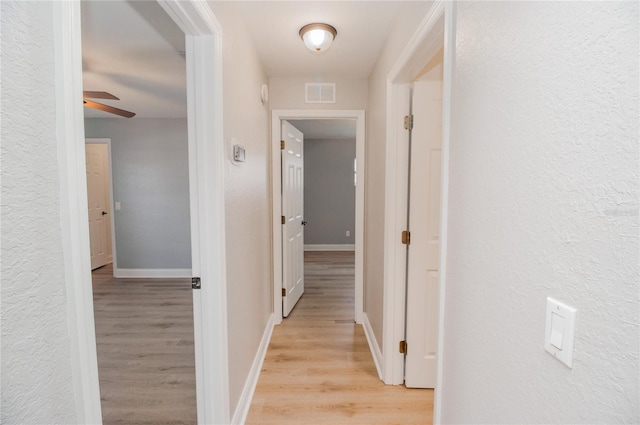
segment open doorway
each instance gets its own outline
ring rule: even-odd
[[[423,326],[429,319],[437,334],[429,342],[430,357],[435,353],[435,374],[434,405],[434,423],[440,423],[441,401],[440,390],[442,383],[442,343],[444,336],[443,322],[446,290],[448,185],[451,89],[452,85],[454,44],[454,27],[453,4],[443,2],[435,4],[389,73],[387,88],[387,110],[391,112],[387,119],[387,149],[385,187],[394,189],[398,195],[395,203],[387,202],[385,206],[385,244],[388,248],[385,252],[385,293],[392,294],[396,302],[385,303],[384,310],[383,354],[383,380],[388,384],[403,384],[405,380],[405,353],[398,351],[398,342],[403,340],[410,348],[413,344],[407,340],[410,320],[422,321]],[[407,317],[407,299],[414,296],[407,289],[407,246],[392,243],[402,232],[407,230],[407,218],[410,214],[409,197],[409,179],[395,172],[408,168],[408,139],[410,135],[405,126],[410,127],[410,118],[403,121],[402,117],[411,115],[411,85],[431,72],[439,73],[438,66],[441,66],[441,115],[438,120],[441,127],[441,149],[437,157],[442,168],[432,167],[441,181],[436,182],[439,198],[437,210],[438,224],[430,235],[437,235],[437,270],[422,267],[431,280],[422,290],[430,293],[432,317]],[[420,160],[427,160],[425,155]]]
[[[274,314],[276,324],[281,322],[283,315],[283,299],[280,294],[284,296],[283,285],[287,271],[283,268],[284,251],[283,238],[283,221],[287,221],[283,212],[283,194],[286,189],[286,182],[283,178],[281,158],[281,147],[283,122],[294,122],[308,131],[314,126],[319,127],[313,120],[351,120],[355,127],[355,159],[353,165],[361,176],[364,172],[364,111],[286,111],[274,110],[272,120],[272,139],[273,143],[272,158],[272,183],[273,221],[274,293]],[[354,299],[354,319],[356,323],[361,323],[363,299],[362,276],[363,265],[364,187],[364,179],[353,176],[353,180],[349,179],[350,185],[355,181],[354,250],[355,276]],[[346,238],[346,232],[353,233],[348,229],[343,229]],[[323,244],[327,245],[339,245],[337,244]]]
[[[289,120],[289,122],[304,134],[304,209],[305,231],[304,248],[305,252],[318,251],[348,251],[355,252],[355,234],[357,166],[356,155],[356,121],[352,119],[318,120],[308,119],[306,120]]]
[[[185,35],[157,2],[81,2],[82,15],[84,108],[87,161],[87,182],[95,328],[103,423],[137,422],[170,423],[197,421],[193,309],[191,281],[191,250],[185,47]],[[111,259],[111,224],[115,254]],[[117,23],[123,29],[115,33],[111,29]]]
[[[111,140],[107,138],[88,138],[85,145],[86,153],[86,164],[90,246],[91,266],[93,270],[113,263],[113,230],[114,226],[112,210],[113,200],[112,196],[113,190],[112,184],[111,149]]]
[[[299,301],[306,288],[305,274],[317,263],[344,265],[354,267],[355,263],[356,181],[356,119],[311,119],[303,120],[291,119],[282,122],[282,166],[281,179],[282,183],[283,247],[283,316],[287,318]],[[348,299],[353,300],[353,291],[355,285],[352,279]],[[348,314],[354,322],[354,309],[352,305]]]
[[[199,277],[202,290],[192,290],[198,421],[206,423],[229,423],[226,315],[225,247],[222,179],[217,173],[224,161],[221,125],[221,60],[220,28],[214,17],[196,1],[163,0],[158,2],[186,36],[189,167],[192,272]],[[62,208],[65,213],[61,219],[67,289],[69,300],[67,307],[71,338],[71,355],[78,410],[78,421],[84,423],[98,423],[102,421],[97,363],[92,292],[87,282],[91,282],[90,268],[83,115],[82,98],[81,15],[80,2],[55,2],[54,9],[57,117]],[[204,393],[221,393],[220,397],[205,399]]]

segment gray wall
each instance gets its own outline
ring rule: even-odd
[[[252,367],[263,337],[269,330],[270,319],[273,308],[271,278],[272,261],[271,256],[271,227],[269,107],[260,101],[259,89],[268,79],[242,16],[231,2],[208,2],[222,26],[224,91],[223,111],[224,142],[228,160],[225,165],[225,212],[228,334],[229,376],[229,401],[232,414],[237,418],[243,406],[243,392],[246,388],[245,384],[251,380]],[[233,144],[242,144],[246,149],[246,162],[234,163],[231,158]]]
[[[356,139],[346,140],[304,140],[304,215],[307,222],[305,229],[305,244],[355,244],[355,191],[353,169],[353,165],[356,153]],[[351,232],[349,237],[344,236],[347,230]]]
[[[117,267],[127,269],[154,269],[191,268],[188,168],[187,123],[186,118],[164,119],[138,118],[126,119],[118,118],[85,119],[85,133],[87,138],[110,138],[112,145],[112,158],[114,201],[121,203],[121,211],[116,211],[112,205],[115,221]]]

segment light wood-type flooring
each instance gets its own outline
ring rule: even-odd
[[[246,423],[263,425],[276,424],[358,424],[363,425],[386,424],[428,424],[432,422],[433,390],[410,390],[400,386],[386,386],[379,379],[361,326],[354,324],[354,253],[322,252],[307,252],[305,256],[305,293],[289,317],[275,328]],[[101,399],[104,424],[196,424],[196,408],[192,302],[191,288],[189,279],[113,279],[111,266],[106,266],[93,272],[94,305]]]
[[[408,389],[403,386],[387,386],[380,381],[361,325],[354,324],[354,256],[352,252],[305,252],[305,293],[288,318],[275,327],[246,423],[248,425],[285,425],[358,424],[362,425],[389,424],[432,424],[433,390]]]
[[[99,375],[103,420],[104,425],[119,424],[196,424],[195,362],[194,357],[192,292],[190,279],[113,279],[112,266],[108,265],[93,272],[93,290]]]

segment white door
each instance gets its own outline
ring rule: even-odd
[[[111,245],[110,206],[109,185],[108,145],[103,143],[96,144],[92,143],[85,144],[86,152],[86,163],[90,241],[91,265],[92,270],[112,262]]]
[[[411,159],[409,225],[411,239],[408,252],[407,323],[406,333],[407,351],[405,369],[405,386],[413,388],[434,388],[436,380],[437,327],[439,290],[439,248],[442,118],[442,83],[441,79],[415,82],[412,99],[413,128],[411,138]]]
[[[283,227],[282,231],[283,261],[283,316],[287,317],[304,292],[304,259],[303,172],[303,134],[287,121],[282,121],[281,135],[285,147],[281,150],[282,154],[282,205]]]

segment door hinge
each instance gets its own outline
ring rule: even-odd
[[[285,148],[285,141],[283,140],[281,140],[280,145],[281,150],[284,150]]]
[[[282,225],[286,224],[286,220],[285,216],[281,216],[281,224],[284,224]]]
[[[407,342],[405,341],[400,341],[399,346],[399,352],[406,355],[407,353]]]
[[[411,130],[413,129],[413,125],[414,119],[413,115],[408,115],[404,117],[404,128],[407,130]]]
[[[403,231],[402,234],[402,244],[409,245],[411,240],[411,236],[410,231]]]
[[[192,277],[192,289],[201,289],[201,281],[200,277]]]
[[[282,288],[282,296],[285,297],[286,295],[286,288]]]

